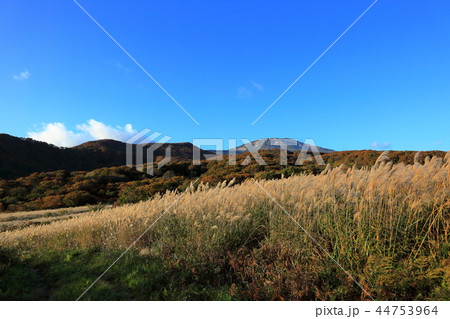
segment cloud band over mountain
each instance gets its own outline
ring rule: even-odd
[[[105,139],[112,139],[121,141],[125,141],[138,132],[129,124],[127,124],[123,127],[118,126],[114,127],[92,119],[91,119],[84,123],[76,126],[76,131],[69,130],[63,123],[59,122],[44,124],[41,131],[27,132],[28,137],[37,140],[53,144],[57,146],[70,147],[92,140]]]

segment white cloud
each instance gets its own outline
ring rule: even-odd
[[[101,122],[92,119],[86,124],[77,125],[77,129],[82,132],[95,139],[113,139],[123,141],[129,139],[133,135],[138,132],[133,129],[131,124],[126,124],[124,128],[120,127],[114,128]]]
[[[391,144],[387,142],[381,143],[377,143],[379,142],[375,141],[371,143],[371,145],[372,149],[379,150],[387,150],[391,148]]]
[[[31,75],[29,71],[26,70],[22,72],[18,75],[13,74],[15,75],[13,75],[13,79],[18,81],[27,80],[29,79]]]
[[[98,121],[92,119],[84,123],[76,126],[76,132],[67,129],[63,123],[58,122],[46,124],[43,127],[41,131],[35,132],[27,132],[29,138],[53,144],[58,146],[71,147],[91,140],[106,139],[112,139],[121,141],[125,141],[137,133],[133,128],[131,124],[127,124],[123,127],[117,127],[115,128]]]
[[[119,62],[116,62],[114,65],[119,69],[128,73],[129,71],[130,73],[131,69],[123,65]]]
[[[260,84],[256,82],[249,80],[251,81],[246,81],[246,84],[241,86],[237,89],[237,97],[241,99],[247,99],[253,97],[255,89],[260,92],[264,91],[263,90],[263,86]]]
[[[238,98],[244,99],[249,98],[251,98],[253,96],[252,92],[249,91],[246,87],[242,86],[238,88],[237,93]]]
[[[250,81],[250,82],[258,91],[262,92],[263,90],[263,86],[260,84],[253,81]]]

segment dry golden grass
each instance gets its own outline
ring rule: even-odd
[[[82,206],[78,207],[74,207],[59,209],[49,209],[45,210],[27,211],[18,212],[2,213],[0,215],[0,223],[12,221],[25,220],[29,220],[46,217],[50,215],[59,215],[74,214],[86,212],[90,210],[90,206]]]
[[[33,211],[29,211],[6,213],[0,214],[0,232],[9,231],[26,228],[32,226],[47,224],[58,221],[79,217],[80,215],[97,209],[96,207],[84,206],[80,206],[78,207],[72,207],[60,209],[52,209]],[[105,206],[104,205],[105,209],[111,206]]]
[[[421,237],[415,249],[439,235],[439,240],[448,240],[450,195],[450,152],[445,159],[437,158],[427,159],[424,165],[418,163],[408,166],[401,164],[393,165],[387,161],[386,154],[382,154],[374,167],[361,169],[340,167],[333,169],[327,169],[320,175],[301,175],[279,180],[259,181],[262,187],[279,201],[304,228],[313,230],[322,225],[334,225],[334,231],[344,239],[350,239],[343,233],[352,228],[352,236],[357,236],[357,230],[373,233],[377,239],[393,245],[400,232]],[[137,237],[181,195],[172,191],[148,201],[84,214],[75,219],[54,222],[48,225],[32,226],[25,229],[4,232],[0,234],[0,245],[11,247],[34,248],[42,246],[53,246],[63,248],[82,248],[94,246],[115,247],[126,247]],[[249,218],[251,213],[263,207],[275,219],[274,214],[283,214],[254,181],[249,180],[240,185],[229,187],[224,183],[211,189],[208,185],[199,185],[196,190],[192,189],[175,204],[165,218],[175,216],[191,220],[194,226],[203,228],[201,235],[208,236],[221,229],[227,229],[229,225]],[[341,249],[345,250],[349,243],[341,241]],[[323,220],[325,211],[331,212]],[[322,238],[325,231],[320,231]],[[210,229],[206,234],[204,229]],[[273,222],[271,227],[276,228]]]
[[[428,158],[423,165],[416,161],[413,165],[391,164],[387,153],[383,153],[372,168],[327,168],[319,175],[302,175],[276,180],[248,180],[239,185],[224,182],[215,187],[202,184],[190,187],[181,199],[179,193],[169,192],[145,202],[80,214],[73,218],[0,233],[0,248],[7,248],[30,255],[46,251],[66,253],[72,251],[123,251],[169,208],[168,212],[136,243],[138,255],[149,263],[159,260],[165,265],[164,272],[181,270],[206,282],[212,278],[231,285],[230,295],[245,299],[329,300],[334,299],[358,300],[368,298],[279,207],[260,187],[273,196],[300,225],[305,229],[375,298],[392,300],[427,299],[450,299],[450,260],[449,256],[450,204],[450,152],[443,158]]]

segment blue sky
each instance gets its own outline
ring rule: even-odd
[[[199,122],[197,126],[72,0],[27,1],[0,1],[0,132],[21,136],[42,136],[49,138],[64,131],[72,141],[102,135],[123,138],[128,133],[148,128],[173,137],[172,142],[191,141],[195,138],[247,138],[251,140],[268,137],[311,138],[320,146],[339,150],[381,148],[420,150],[450,149],[449,129],[450,107],[450,2],[446,0],[380,0],[255,125],[251,124],[373,1],[324,0],[308,1],[121,1],[78,0],[82,6]]]

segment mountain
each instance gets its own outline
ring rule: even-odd
[[[7,134],[0,134],[0,178],[15,178],[28,175],[35,172],[44,172],[60,170],[75,171],[86,171],[100,168],[126,165],[126,143],[109,139],[87,142],[71,148],[64,148],[26,138],[15,137]],[[192,161],[194,149],[201,154],[201,159],[216,157],[216,152],[199,149],[191,143],[169,143],[161,144],[149,143],[140,145],[143,150],[143,163],[147,162],[146,150],[153,145],[159,145],[154,152],[154,160],[159,161],[165,157],[165,151],[170,145],[172,161]],[[257,148],[261,150],[277,150],[286,144],[289,151],[300,151],[305,144],[293,139],[268,138],[250,142]],[[235,149],[238,154],[248,151],[244,144]],[[329,149],[318,147],[320,153],[329,153],[334,152]],[[134,145],[133,155],[138,146]]]
[[[157,147],[154,151],[154,155],[156,159],[165,157],[166,148],[171,147],[171,156],[172,160],[185,160],[189,161],[192,160],[194,150],[199,151],[203,160],[207,154],[216,154],[211,151],[206,151],[199,148],[188,142],[182,142],[180,143],[163,143],[165,144],[157,143],[135,144],[133,146],[133,154],[135,154],[137,145],[143,148],[144,161],[146,161],[146,150],[153,145],[157,145]],[[82,150],[86,151],[87,150],[95,152],[100,152],[107,156],[113,156],[113,158],[119,156],[120,160],[125,161],[126,157],[126,143],[109,139],[104,140],[90,141],[74,147],[72,149]]]
[[[263,139],[260,139],[250,142],[256,149],[263,150],[278,150],[282,148],[282,146],[286,146],[288,151],[292,151],[293,152],[302,150],[305,144],[294,139],[284,138],[267,138]],[[248,152],[247,144],[244,144],[236,148],[228,151],[228,152],[232,151],[236,151],[238,153]],[[317,146],[318,151],[323,154],[330,153],[334,152],[334,150],[324,148]],[[307,147],[310,145],[306,144],[306,148]],[[310,148],[305,149],[310,151]]]
[[[0,178],[15,178],[28,175],[35,172],[43,172],[60,170],[75,171],[85,171],[99,168],[126,165],[126,143],[113,140],[101,140],[89,142],[70,148],[62,148],[43,142],[36,141],[32,139],[15,137],[7,134],[0,134]],[[165,155],[165,149],[170,146],[172,160],[192,161],[194,149],[199,150],[203,160],[207,154],[215,154],[214,152],[206,151],[199,149],[190,143],[165,143],[154,151],[155,160],[161,160]],[[144,158],[143,161],[146,162],[146,149],[155,143],[150,143],[142,145]]]

